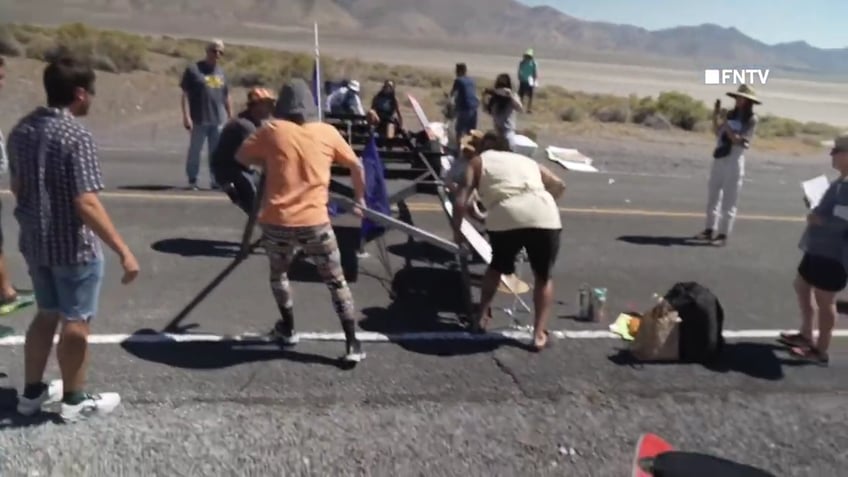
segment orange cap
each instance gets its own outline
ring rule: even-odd
[[[275,101],[276,99],[272,93],[268,89],[256,87],[250,90],[247,95],[247,99],[248,103],[253,103],[263,101]]]

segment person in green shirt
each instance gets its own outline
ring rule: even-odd
[[[533,92],[538,82],[538,72],[533,49],[528,49],[524,54],[518,68],[519,92],[518,90],[519,97],[523,104],[526,96],[527,113],[532,113],[532,108]]]

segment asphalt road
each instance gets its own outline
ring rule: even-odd
[[[635,366],[616,355],[623,344],[615,339],[563,339],[541,354],[529,353],[520,342],[412,341],[367,344],[368,359],[354,370],[341,369],[335,360],[343,345],[334,341],[306,341],[290,352],[262,343],[113,342],[93,345],[91,389],[122,392],[125,404],[112,418],[69,427],[53,424],[50,415],[21,421],[12,411],[22,374],[22,346],[7,341],[0,349],[6,379],[0,379],[0,475],[554,475],[625,476],[640,432],[657,432],[682,449],[709,452],[768,469],[780,476],[848,475],[845,393],[846,339],[835,340],[830,369],[800,365],[768,339],[733,339],[723,363],[713,369],[684,365]],[[631,307],[645,309],[653,292],[663,293],[677,281],[695,280],[711,288],[725,306],[727,330],[771,331],[795,327],[798,319],[791,284],[799,254],[796,245],[804,224],[798,181],[829,171],[810,162],[751,160],[736,232],[726,249],[686,245],[682,239],[701,230],[707,163],[693,157],[632,150],[625,161],[616,147],[591,151],[607,173],[565,175],[570,190],[561,202],[566,227],[555,277],[558,298],[552,330],[604,330],[606,325],[573,322],[575,291],[582,281],[609,288],[611,314]],[[130,288],[119,284],[119,266],[111,255],[95,332],[102,336],[161,331],[232,261],[246,217],[218,193],[181,191],[184,181],[181,155],[109,151],[102,158],[109,191],[103,194],[107,208],[142,264],[142,275]],[[448,256],[427,246],[407,246],[405,235],[388,234],[389,270],[381,263],[376,245],[369,245],[370,256],[358,260],[348,247],[356,238],[355,222],[348,216],[336,224],[364,331],[395,334],[456,330],[457,281]],[[239,266],[180,321],[194,332],[221,335],[265,332],[276,318],[264,257],[255,254]],[[340,331],[325,289],[309,263],[301,262],[293,273],[298,328],[319,337]],[[431,197],[411,199],[415,224],[449,239],[445,216]],[[8,194],[4,194],[2,216],[8,262],[17,284],[28,286],[22,262],[13,249],[17,232]],[[23,311],[2,321],[22,334],[31,313]],[[498,311],[496,327],[509,327],[512,319]],[[502,294],[498,304],[509,307],[513,300]],[[393,302],[387,290],[393,285],[400,292]]]

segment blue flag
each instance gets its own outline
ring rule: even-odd
[[[387,215],[391,215],[390,205],[388,201],[388,193],[386,188],[384,166],[378,152],[374,134],[372,133],[367,144],[362,156],[365,180],[365,201],[368,208]],[[362,237],[366,237],[372,232],[385,230],[382,226],[364,217],[362,221],[361,233]]]

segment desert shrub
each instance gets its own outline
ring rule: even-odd
[[[34,59],[49,60],[62,53],[70,53],[90,60],[96,69],[112,72],[128,72],[147,69],[146,59],[147,45],[142,37],[120,32],[94,30],[82,24],[76,23],[62,26],[56,29],[52,33],[29,29],[18,29],[15,33],[26,40],[26,56]]]
[[[625,105],[606,105],[598,107],[592,111],[592,116],[600,122],[607,122],[624,123],[628,121],[630,116],[630,109]]]
[[[14,57],[23,56],[25,53],[25,47],[20,43],[11,29],[4,25],[0,25],[0,55]]]
[[[642,124],[647,118],[652,117],[658,113],[658,106],[656,101],[650,96],[639,98],[635,95],[631,95],[628,102],[632,113],[631,116],[631,121],[638,124]]]
[[[559,113],[559,120],[567,122],[578,122],[583,120],[586,115],[584,110],[575,105],[567,107]]]
[[[658,112],[662,113],[666,117],[676,126],[685,130],[691,131],[700,120],[709,118],[710,111],[703,103],[683,93],[673,91],[671,92],[663,92],[658,96],[656,107]]]
[[[153,38],[148,41],[148,48],[150,52],[156,53],[167,56],[187,60],[196,60],[204,56],[205,50],[205,41],[194,39],[177,39],[166,36],[159,38]]]
[[[841,132],[840,128],[820,122],[807,122],[801,125],[801,133],[810,135],[832,137],[837,136]]]
[[[767,114],[760,117],[756,133],[759,136],[767,138],[774,137],[794,137],[802,130],[802,124],[798,121],[782,118]]]
[[[119,32],[105,32],[96,37],[94,49],[91,53],[95,57],[100,56],[109,58],[116,68],[118,72],[129,72],[139,70],[147,70],[148,66],[146,61],[147,49],[147,45],[144,40],[138,37]]]
[[[55,40],[45,35],[33,35],[25,45],[25,57],[38,60],[46,61],[50,53],[56,49]]]

